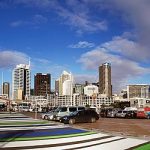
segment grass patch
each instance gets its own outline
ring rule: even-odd
[[[0,122],[0,126],[11,125],[25,125],[38,124],[45,124],[49,122],[47,121],[35,121],[33,122]]]
[[[150,150],[150,144],[146,144],[144,145],[134,149],[135,150]]]

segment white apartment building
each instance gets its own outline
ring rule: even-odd
[[[106,105],[108,106],[112,104],[113,102],[114,104],[114,100],[112,98],[108,97],[104,97],[100,95],[94,96],[96,97],[90,96],[75,94],[73,94],[72,98],[71,96],[58,96],[55,98],[55,102],[57,102],[57,106],[84,106],[88,105],[93,106],[99,108],[101,108],[102,105]]]
[[[68,71],[63,71],[63,72],[60,77],[59,80],[59,94],[60,96],[65,95],[72,95],[73,87],[73,78],[72,74],[67,72]]]
[[[72,81],[71,80],[67,80],[63,82],[63,95],[72,95]]]
[[[12,75],[12,96],[13,100],[22,99],[23,99],[27,96],[30,96],[30,89],[31,83],[30,79],[31,81],[30,72],[30,65],[22,64],[20,64],[15,67],[17,68],[14,68]]]

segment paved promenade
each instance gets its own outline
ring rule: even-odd
[[[120,136],[113,136],[113,135],[96,132],[91,131],[77,128],[73,127],[69,125],[65,125],[53,122],[50,122],[41,120],[33,119],[22,114],[14,113],[11,114],[7,113],[0,113],[0,149],[7,150],[17,150],[28,149],[33,150],[31,149],[47,150],[51,149],[52,150],[68,150],[77,149],[82,150],[86,149],[93,150],[122,150],[129,149],[142,150],[142,148],[136,148],[144,144],[144,148],[149,148],[149,149],[146,150],[150,150],[150,145],[150,143],[148,146],[148,141],[146,140],[131,138],[127,138]]]

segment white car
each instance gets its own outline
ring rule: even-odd
[[[118,111],[116,114],[116,117],[121,118],[125,118],[127,113],[127,111],[121,110],[122,111]]]
[[[55,110],[52,110],[46,113],[43,113],[41,116],[42,119],[48,120],[48,116],[52,115]]]

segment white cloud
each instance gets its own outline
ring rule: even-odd
[[[56,64],[47,59],[41,58],[31,58],[31,69],[33,74],[38,73],[50,73],[52,76],[52,78],[58,78],[58,77],[61,73],[63,70],[68,70],[68,66],[66,65],[62,65]]]
[[[136,43],[132,41],[126,40],[128,39],[123,39],[120,37],[116,38],[113,39],[113,40],[100,45],[100,46],[92,50],[81,55],[80,59],[77,62],[82,64],[83,68],[89,70],[96,70],[98,73],[98,68],[102,63],[107,62],[111,63],[112,67],[112,78],[113,90],[116,91],[126,85],[130,78],[131,79],[136,79],[136,78],[145,74],[147,74],[150,72],[150,68],[146,68],[141,66],[139,62],[136,60],[142,56],[142,53],[140,53],[141,49],[141,47],[136,45]],[[141,62],[143,60],[142,58]],[[125,54],[128,53],[130,54]]]
[[[57,8],[57,9],[56,13],[64,20],[63,23],[68,25],[76,29],[76,32],[81,34],[85,32],[90,32],[103,31],[107,30],[107,24],[105,20],[100,21],[102,20],[97,21],[92,19],[92,15],[91,17],[89,13],[86,13],[82,11],[84,10],[73,11],[75,12],[69,11],[71,10],[65,8],[61,6],[60,6],[58,7]]]
[[[98,10],[97,11],[97,14],[101,14],[101,12],[105,12],[113,18],[116,17],[120,19],[121,23],[127,25],[125,26],[130,28],[128,30],[133,32],[137,37],[137,39],[136,39],[141,46],[141,44],[145,47],[150,48],[150,16],[149,18],[150,10],[150,1],[148,0],[107,0],[82,0],[87,7]],[[111,29],[111,26],[110,27]]]
[[[10,26],[15,27],[23,26],[30,25],[36,26],[47,22],[49,20],[47,18],[39,14],[34,15],[31,19],[27,20],[20,20],[14,21],[10,23]]]
[[[47,59],[39,58],[34,58],[33,61],[39,63],[46,65],[50,64],[52,62],[48,60]]]
[[[16,20],[18,21],[14,21],[10,23],[10,26],[15,27],[21,26],[22,25],[26,25],[27,22],[20,20]]]
[[[113,52],[121,55],[128,59],[134,60],[137,61],[145,61],[149,59],[150,55],[149,49],[146,48],[148,47],[145,47],[134,41],[130,40],[126,38],[121,37],[117,36],[119,37],[114,37],[112,41],[107,42],[101,45],[101,47],[102,47],[111,52]]]
[[[149,18],[150,10],[150,1],[148,0],[139,0],[133,1],[129,0],[123,1],[124,0],[117,1],[119,0],[113,0],[112,2],[115,6],[114,10],[118,9],[121,13],[122,11],[122,16],[127,22],[131,24],[135,27],[135,31],[136,31],[138,35],[139,41],[140,42],[144,45],[146,45],[145,44],[150,46],[150,16]]]
[[[84,41],[80,41],[76,44],[72,44],[68,46],[71,48],[91,48],[95,46],[95,44],[90,42]]]
[[[7,69],[15,67],[17,64],[24,63],[28,63],[29,58],[26,54],[16,51],[8,50],[4,50],[6,51],[0,51],[0,68],[4,68]]]
[[[17,4],[22,4],[29,7],[34,7],[47,11],[52,11],[54,12],[60,17],[61,21],[60,23],[62,23],[70,26],[72,30],[73,29],[77,31],[76,32],[77,34],[81,34],[85,32],[90,32],[103,31],[107,30],[107,23],[106,21],[99,18],[97,20],[93,19],[93,17],[90,12],[91,11],[90,8],[85,5],[82,1],[66,0],[63,3],[63,5],[60,1],[56,0],[55,1],[47,0],[15,0],[14,3]]]
[[[56,3],[50,0],[14,0],[12,1],[16,4],[21,4],[26,5],[30,7],[45,8],[43,9],[48,8],[54,3]]]

